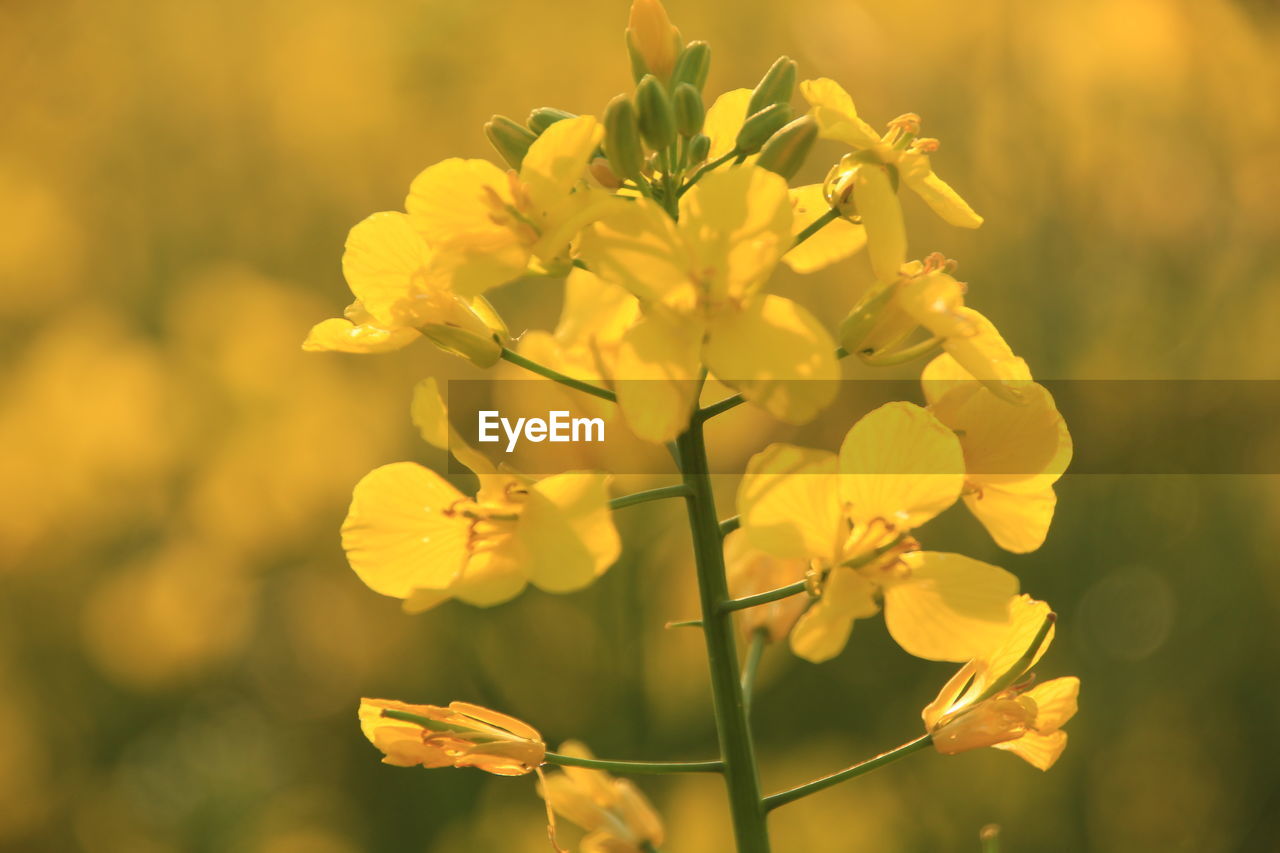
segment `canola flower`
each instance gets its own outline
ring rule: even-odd
[[[502,360],[560,386],[578,404],[671,453],[679,482],[612,498],[607,472],[572,470],[534,478],[492,463],[453,428],[434,377],[414,389],[411,417],[427,444],[447,451],[475,476],[473,491],[414,461],[383,465],[357,483],[341,537],[351,568],[366,585],[418,614],[451,599],[483,608],[507,601],[529,586],[566,594],[586,587],[619,559],[622,547],[612,514],[651,500],[678,499],[686,506],[701,614],[694,621],[705,641],[719,755],[706,761],[599,760],[574,741],[555,754],[528,723],[457,701],[447,707],[365,699],[360,710],[361,729],[391,765],[478,768],[497,775],[539,774],[555,848],[554,812],[584,829],[583,852],[657,853],[666,833],[658,813],[633,784],[609,774],[708,773],[722,776],[737,853],[769,853],[768,812],[932,746],[947,754],[989,745],[1013,751],[1043,770],[1061,753],[1079,682],[1063,678],[1035,686],[1028,673],[1047,647],[1054,626],[1047,605],[1020,593],[1020,580],[1000,566],[924,545],[931,520],[962,502],[1002,549],[1023,554],[1044,544],[1057,502],[1054,487],[1072,459],[1071,437],[1052,397],[987,317],[971,306],[953,262],[936,253],[909,262],[903,187],[951,226],[978,228],[982,218],[932,168],[938,141],[920,137],[920,119],[908,112],[876,134],[838,82],[822,77],[799,82],[798,63],[781,56],[752,88],[729,89],[704,106],[711,47],[682,37],[659,0],[633,0],[625,40],[635,87],[614,97],[596,117],[543,106],[522,122],[496,115],[483,129],[508,168],[484,160],[451,158],[425,168],[413,181],[402,212],[378,212],[351,230],[342,266],[355,301],[344,314],[313,327],[303,348],[371,354],[401,348],[420,336],[484,369]],[[783,792],[764,795],[748,716],[765,647],[787,640],[795,655],[813,664],[836,660],[860,623],[881,614],[892,638],[913,657],[967,663],[924,712],[926,734],[894,750]],[[921,361],[922,400],[889,402],[853,420],[837,450],[774,443],[751,457],[736,494],[737,516],[719,517],[710,475],[704,424],[746,402],[784,423],[806,424],[832,404],[846,354],[859,369]],[[808,274],[864,252],[876,279],[836,328],[773,289],[778,266]],[[484,294],[535,278],[564,279],[564,305],[554,329],[526,331],[514,339]],[[850,147],[820,183],[791,186],[821,137]],[[716,402],[702,401],[711,379],[734,392]]]

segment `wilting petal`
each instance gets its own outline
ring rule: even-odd
[[[798,424],[808,422],[830,403],[836,392],[840,369],[834,354],[835,345],[824,327],[806,309],[788,299],[770,293],[741,311],[726,312],[711,321],[703,352],[707,365],[717,378],[740,391],[749,400],[785,422]]]
[[[886,627],[899,645],[910,654],[930,660],[964,661],[979,656],[1009,632],[1009,603],[1018,593],[1018,579],[1004,569],[957,554],[933,552],[911,552],[901,557],[909,570],[908,579],[884,586],[884,604]]]
[[[772,444],[751,458],[739,487],[737,505],[743,529],[753,546],[777,557],[832,559],[842,543],[843,530],[836,455],[827,451],[803,448],[785,444]]]
[[[1052,520],[1056,504],[1056,496],[1052,488],[1029,492],[1007,489],[996,486],[983,486],[979,492],[964,495],[964,503],[1002,549],[1015,553],[1028,553],[1037,549],[1043,544]]]
[[[794,271],[803,274],[817,271],[851,256],[866,246],[866,233],[863,227],[841,217],[828,223],[798,246],[789,250],[781,260]],[[793,208],[793,219],[792,226],[793,238],[831,209],[824,196],[822,184],[814,184],[793,189],[791,193]]]
[[[884,405],[864,416],[848,432],[840,449],[841,494],[850,505],[850,518],[861,526],[878,518],[900,530],[912,529],[926,522],[953,504],[963,490],[963,453],[956,435],[924,408],[905,402],[897,402]]]
[[[881,142],[879,135],[864,121],[858,117],[852,97],[837,83],[829,78],[813,79],[800,83],[800,93],[811,106],[813,115],[818,122],[820,137],[840,141],[859,149],[876,148]]]
[[[1047,770],[1054,765],[1064,750],[1068,739],[1067,733],[1063,731],[1055,731],[1049,734],[1042,734],[1035,732],[1028,732],[1017,739],[995,744],[995,748],[1011,752],[1042,771]]]
[[[618,378],[615,383],[619,406],[632,431],[643,440],[661,443],[673,440],[687,426],[695,401],[702,331],[694,326],[673,322],[652,314],[629,330],[622,339],[618,359]]]
[[[1009,604],[1009,614],[1010,624],[998,643],[978,656],[983,670],[982,676],[972,687],[973,696],[979,694],[987,686],[1003,676],[1021,660],[1044,625],[1051,612],[1047,603],[1024,594],[1015,597]],[[1044,639],[1034,653],[1031,659],[1021,670],[1019,675],[1033,668],[1051,644],[1057,629],[1051,625]]]
[[[618,558],[620,544],[608,504],[608,476],[604,474],[570,472],[547,477],[532,486],[520,519],[518,531],[523,566],[533,584],[549,592],[572,592],[588,585]]]
[[[418,340],[421,336],[415,328],[403,327],[389,330],[372,324],[357,325],[344,318],[330,318],[312,327],[302,345],[304,351],[331,351],[363,354],[388,352],[398,350]]]
[[[709,162],[719,159],[734,149],[736,145],[736,138],[740,131],[746,118],[746,111],[752,95],[752,89],[741,88],[727,91],[719,96],[706,112],[702,132],[709,137],[711,142],[707,159]]]
[[[898,164],[901,180],[922,198],[937,215],[951,225],[968,228],[978,228],[984,221],[955,190],[933,172],[928,155],[920,152],[908,151],[902,154]]]
[[[414,463],[404,462],[381,466],[362,478],[355,488],[352,502],[342,529],[342,543],[353,570],[374,592],[403,599],[419,588],[443,589],[449,586],[462,570],[468,557],[468,520],[448,513],[451,507],[465,497],[435,472]]]
[[[801,617],[792,632],[790,641],[792,650],[797,656],[814,663],[821,663],[838,655],[847,642],[855,620],[873,615],[879,610],[874,598],[875,587],[856,572],[850,569],[836,568],[831,573],[823,589],[822,597]]]

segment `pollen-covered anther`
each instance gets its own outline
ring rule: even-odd
[[[892,130],[896,130],[902,133],[914,135],[918,134],[920,128],[921,120],[918,114],[912,113],[907,113],[899,116],[890,121],[887,126]]]
[[[921,137],[913,140],[910,147],[913,152],[927,154],[936,152],[940,147],[940,143],[938,139],[934,138],[925,138]]]

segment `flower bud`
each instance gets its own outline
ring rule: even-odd
[[[791,107],[786,104],[772,104],[749,116],[744,123],[736,139],[736,149],[741,154],[752,154],[759,150],[763,143],[791,119]]]
[[[588,166],[589,174],[602,186],[608,189],[618,189],[621,185],[621,180],[611,167],[606,157],[593,157]]]
[[[525,127],[504,116],[496,115],[484,125],[484,131],[490,142],[506,162],[514,169],[519,169],[530,145],[538,138]]]
[[[604,142],[605,153],[616,174],[634,180],[639,180],[644,160],[643,150],[640,138],[636,111],[630,98],[623,94],[615,97],[606,108],[604,116],[605,137]]]
[[[791,122],[772,135],[762,148],[756,165],[782,176],[786,179],[791,179],[802,166],[818,136],[818,126],[816,120],[811,116],[806,115]]]
[[[529,129],[536,135],[540,135],[551,125],[559,121],[576,117],[575,114],[555,108],[543,107],[532,110],[526,123]]]
[[[676,128],[683,137],[690,138],[701,131],[705,117],[705,111],[701,95],[695,86],[685,81],[676,86],[672,98]]]
[[[650,73],[642,79],[636,90],[635,97],[638,125],[640,133],[651,149],[661,152],[674,142],[676,133],[676,120],[671,100],[661,82]]]
[[[766,73],[755,88],[748,104],[747,114],[752,115],[773,104],[787,104],[795,91],[797,71],[796,63],[786,56],[778,58]]]
[[[711,141],[709,137],[704,134],[700,133],[691,138],[688,149],[690,165],[695,165],[706,160],[709,153]]]
[[[632,63],[632,69],[638,83],[646,73],[654,74],[661,82],[668,80],[674,67],[680,47],[679,31],[672,25],[665,9],[660,0],[633,0],[626,35],[627,44]]]
[[[673,70],[670,83],[673,88],[685,83],[692,85],[700,94],[703,90],[709,73],[710,61],[710,47],[705,41],[694,41],[689,43],[679,55]]]
[[[864,343],[880,319],[882,314],[895,294],[896,287],[889,283],[881,283],[866,294],[854,307],[842,322],[839,331],[839,343],[849,352],[858,352],[864,348]],[[907,326],[908,334],[912,326]]]

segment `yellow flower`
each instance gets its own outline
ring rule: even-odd
[[[539,791],[553,810],[587,832],[580,845],[581,853],[643,853],[656,849],[664,840],[664,831],[661,819],[641,791],[630,780],[618,779],[603,771],[576,767],[562,767],[559,772],[546,773]],[[561,745],[560,754],[581,758],[591,758],[592,754],[583,744],[571,741]]]
[[[418,338],[420,332],[443,350],[468,359],[481,366],[489,366],[497,361],[508,332],[500,317],[482,297],[465,298],[452,291],[447,280],[433,270],[435,253],[402,212],[382,212],[371,215],[350,230],[342,261],[344,275],[356,299],[339,318],[326,320],[313,327],[303,344],[303,350],[360,353],[386,352],[404,347]]]
[[[377,467],[358,483],[342,531],[342,543],[354,572],[375,592],[404,600],[407,612],[422,612],[451,597],[479,606],[490,606],[513,598],[530,582],[548,592],[570,592],[587,586],[616,560],[621,545],[608,507],[607,474],[569,471],[536,481],[499,470],[450,430],[435,380],[426,380],[415,389],[413,415],[426,441],[448,450],[477,475],[481,486],[474,497],[466,496],[437,473],[410,461]]]
[[[864,227],[845,218],[838,218],[823,227],[798,246],[793,247],[781,260],[797,273],[814,272],[853,255],[865,247],[867,238]],[[815,184],[791,189],[793,209],[793,238],[798,235],[831,209],[822,184]]]
[[[808,311],[790,300],[762,292],[768,277],[791,243],[791,205],[786,183],[780,176],[749,165],[708,175],[680,200],[678,224],[652,200],[616,201],[612,211],[584,231],[580,254],[600,277],[626,287],[639,299],[645,316],[622,339],[617,368],[619,404],[634,432],[643,438],[659,442],[672,440],[687,423],[695,398],[700,367],[704,363],[716,377],[780,419],[798,424],[810,419],[831,400],[839,372],[830,335]]]
[[[394,700],[363,698],[358,711],[362,731],[371,743],[384,753],[383,763],[404,767],[473,767],[496,775],[509,776],[523,775],[535,771],[543,762],[546,749],[538,731],[519,720],[483,707],[455,701],[447,707],[409,704]]]
[[[740,598],[770,591],[805,579],[808,573],[809,561],[801,558],[780,558],[750,546],[747,531],[737,530],[725,537],[723,545],[727,579],[732,597]],[[808,603],[804,596],[793,596],[740,611],[739,625],[747,637],[762,629],[767,632],[770,642],[778,642],[787,636],[805,610]]]
[[[838,83],[826,77],[802,82],[800,89],[818,123],[820,138],[842,141],[856,150],[833,169],[826,183],[828,202],[865,224],[873,269],[881,281],[893,280],[905,259],[906,241],[896,190],[900,181],[922,198],[931,209],[950,224],[971,229],[980,226],[983,220],[953,189],[933,172],[928,155],[939,148],[937,140],[918,137],[920,118],[910,113],[892,121],[882,137],[859,117],[851,97]]]
[[[814,663],[833,658],[844,646],[855,621],[876,614],[883,603],[887,629],[903,649],[920,658],[963,661],[989,645],[1006,625],[1008,603],[1019,587],[1015,577],[1003,569],[956,554],[915,551],[915,541],[904,535],[930,520],[958,500],[964,485],[963,453],[957,436],[925,409],[905,402],[887,404],[862,417],[848,432],[838,454],[780,444],[772,445],[751,459],[736,502],[750,545],[779,558],[808,560],[815,575],[825,576],[818,599],[803,615],[790,635],[793,652]]]
[[[1024,382],[1015,385],[1021,402],[1011,403],[994,395],[990,389],[971,379],[955,360],[941,356],[930,367],[924,387],[930,410],[957,435],[964,453],[966,469],[964,502],[1002,548],[1017,553],[1033,551],[1044,542],[1057,503],[1053,485],[1069,465],[1073,449],[1070,433],[1048,390],[1036,383]]]
[[[430,272],[443,278],[457,292],[470,297],[524,275],[535,258],[545,270],[567,271],[569,245],[612,196],[582,184],[590,158],[604,134],[595,118],[582,116],[555,122],[531,145],[518,172],[505,171],[485,160],[452,158],[430,166],[413,180],[405,206],[413,226],[436,250]]]
[[[1077,712],[1078,677],[1057,678],[1033,687],[1033,679],[1026,677],[1052,641],[1054,619],[1046,604],[1023,595],[1011,603],[1011,625],[1003,639],[990,650],[967,663],[945,686],[934,701],[924,708],[921,716],[937,750],[946,755],[989,746],[1010,751],[1044,771],[1054,764],[1066,746],[1067,734],[1060,729]]]
[[[669,79],[681,47],[679,31],[673,26],[663,4],[658,0],[634,0],[630,9],[628,27],[626,34],[629,51],[638,58],[645,72],[653,74],[664,82]]]

